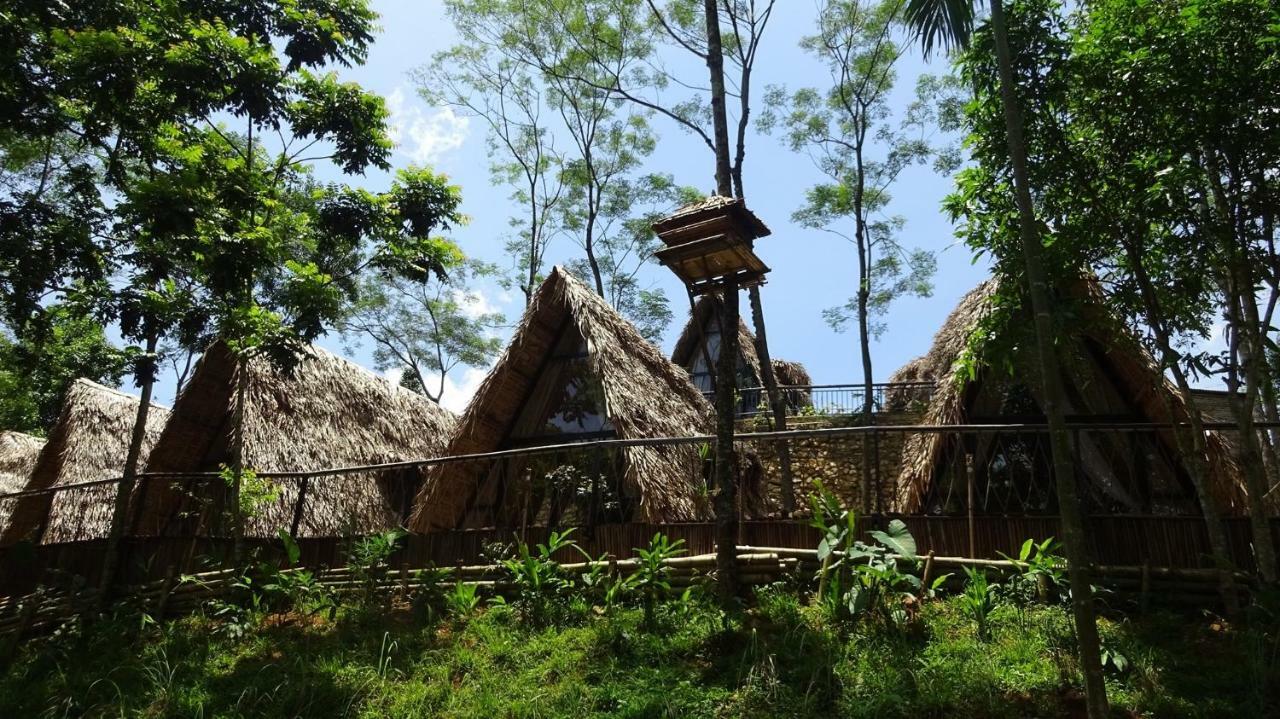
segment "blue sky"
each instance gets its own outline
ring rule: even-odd
[[[845,383],[861,381],[856,333],[834,333],[822,320],[822,309],[843,303],[855,290],[856,256],[853,246],[829,233],[801,228],[790,221],[791,213],[801,204],[805,189],[822,180],[807,156],[790,152],[778,138],[752,133],[748,140],[744,182],[749,205],[773,230],[773,235],[757,242],[757,252],[773,269],[762,295],[773,356],[805,363],[816,383]],[[490,185],[483,124],[442,108],[429,107],[418,96],[408,73],[457,41],[439,0],[374,0],[382,29],[364,66],[342,71],[342,75],[388,98],[399,143],[393,165],[425,164],[445,173],[461,187],[470,224],[451,234],[467,254],[507,265],[501,246],[509,234],[507,219],[512,210],[507,188]],[[882,381],[905,362],[927,350],[933,334],[960,296],[986,276],[986,264],[973,265],[969,249],[955,244],[951,225],[939,207],[952,182],[926,168],[914,168],[899,178],[888,213],[906,217],[901,244],[938,252],[935,296],[923,299],[908,298],[897,301],[884,319],[888,329],[873,347],[876,381]],[[797,46],[801,37],[812,32],[815,6],[808,0],[779,0],[759,57],[754,85],[819,86],[828,78],[824,70]],[[661,139],[645,170],[672,173],[678,182],[709,191],[714,187],[712,157],[699,141],[658,117],[652,122]],[[645,271],[648,281],[666,289],[677,315],[662,346],[668,352],[687,314],[683,288],[666,269],[655,265]],[[940,59],[927,67],[916,53],[900,63],[898,90],[891,104],[898,111],[906,106],[919,73],[946,71]],[[442,402],[460,410],[484,372],[458,369]],[[489,287],[484,300],[516,322],[524,305],[521,297]],[[384,189],[391,179],[383,172],[347,179],[328,168],[318,168],[321,179],[343,180],[375,190]],[[320,344],[371,367],[369,348],[352,347],[337,336],[325,337]],[[581,250],[565,239],[548,251],[549,264],[571,259]],[[173,402],[171,378],[160,386],[156,400],[166,404]]]

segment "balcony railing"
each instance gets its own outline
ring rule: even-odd
[[[866,386],[862,384],[834,384],[830,385],[780,385],[779,390],[783,393],[788,416],[850,416],[863,413],[866,401]],[[922,408],[932,397],[937,384],[930,382],[911,382],[907,383],[876,383],[871,386],[872,411],[878,413],[901,411]],[[738,417],[750,417],[769,412],[767,391],[762,387],[738,388]],[[715,392],[705,392],[705,396],[714,406]]]

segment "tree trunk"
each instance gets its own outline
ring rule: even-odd
[[[738,346],[738,286],[736,278],[726,278],[722,305],[720,349],[717,361],[716,403],[717,413],[716,480],[714,508],[716,519],[718,590],[722,605],[728,610],[733,607],[738,587],[736,549],[738,524],[736,510],[736,464],[733,444],[735,429]],[[722,46],[720,31],[717,0],[705,0],[704,5],[708,52],[706,58],[709,73],[716,156],[716,178],[718,195],[732,197]]]
[[[856,175],[854,192],[855,236],[858,258],[858,278],[857,301],[858,326],[863,379],[864,400],[862,409],[864,426],[869,427],[873,424],[873,370],[869,342],[868,312],[871,258],[870,241],[864,209],[866,173],[863,157],[863,143],[865,139],[865,125],[861,125],[855,149]],[[874,435],[863,435],[861,450],[861,476],[859,484],[859,498],[862,514],[868,514],[871,510],[872,453],[870,445],[874,440]]]
[[[1109,714],[1090,579],[1085,535],[1071,455],[1071,443],[1062,407],[1063,392],[1057,359],[1053,346],[1050,301],[1043,265],[1040,234],[1032,200],[1021,116],[1014,90],[1015,82],[1002,0],[991,0],[991,28],[997,56],[1000,86],[1014,185],[1026,277],[1034,319],[1038,359],[1043,384],[1044,410],[1048,420],[1055,481],[1064,546],[1066,551],[1076,633],[1090,719],[1103,719]]]
[[[1173,432],[1180,455],[1188,458],[1187,471],[1200,504],[1215,566],[1219,569],[1219,588],[1228,615],[1234,615],[1238,609],[1238,597],[1233,580],[1228,539],[1215,498],[1209,488],[1210,474],[1207,462],[1208,450],[1203,427],[1203,417],[1196,403],[1186,374],[1178,365],[1178,354],[1173,347],[1156,290],[1142,263],[1142,254],[1135,242],[1122,240],[1143,302],[1146,323],[1151,328],[1161,355],[1161,363],[1173,377],[1185,406],[1190,429],[1175,427]],[[1178,417],[1171,404],[1170,421],[1178,422]]]
[[[759,288],[758,284],[748,289],[755,336],[754,343],[761,366],[761,380],[764,385],[770,406],[775,431],[787,431],[787,419],[785,401],[778,387],[769,352],[766,329]],[[780,471],[780,496],[783,514],[789,516],[795,509],[795,494],[789,446],[785,440],[778,444]]]
[[[709,71],[716,160],[715,176],[718,194],[725,197],[733,197],[727,117],[726,110],[726,92],[723,68],[724,62],[722,41],[720,32],[717,0],[704,0],[707,41],[706,63]]]
[[[1241,310],[1240,286],[1234,278],[1228,281],[1228,321],[1232,328],[1231,357],[1227,377],[1229,403],[1238,426],[1248,506],[1255,558],[1259,574],[1265,582],[1272,583],[1277,581],[1276,551],[1272,536],[1266,502],[1267,480],[1260,443],[1255,430],[1253,409],[1256,398],[1256,370],[1250,367],[1256,364],[1251,355],[1245,366],[1245,398],[1240,397],[1241,388],[1239,360],[1241,351],[1240,344],[1249,340]]]
[[[723,605],[729,609],[735,600],[738,587],[736,553],[738,526],[736,507],[736,459],[734,448],[736,409],[736,383],[738,349],[738,288],[735,278],[726,279],[721,316],[721,342],[717,365],[717,390],[716,394],[717,432],[715,467],[714,505],[716,524],[716,561],[719,595]]]
[[[242,480],[245,468],[244,457],[245,438],[244,433],[246,416],[245,407],[249,374],[248,357],[237,353],[235,373],[236,391],[232,421],[233,433],[231,452],[231,466],[233,477],[233,483],[230,489],[230,502],[232,514],[233,554],[237,566],[244,558],[244,532],[245,518],[241,503]]]
[[[154,386],[154,358],[158,344],[158,333],[153,332],[146,339],[146,352],[151,368],[146,372],[141,389],[140,403],[132,430],[121,480],[118,484],[107,542],[104,553],[99,595],[98,600],[101,606],[107,602],[119,564],[122,538],[130,512],[142,446],[146,435],[146,429]],[[139,502],[145,501],[145,497],[138,497]]]

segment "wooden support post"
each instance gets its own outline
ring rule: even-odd
[[[717,426],[715,485],[713,492],[716,527],[717,576],[718,592],[722,607],[729,609],[736,605],[738,587],[736,550],[738,535],[736,456],[734,447],[738,349],[738,285],[735,277],[725,279],[721,317],[721,343],[717,366],[718,378],[716,398]]]
[[[300,481],[298,498],[294,510],[290,531],[290,536],[296,540],[300,528],[311,477],[308,475],[302,477]]]
[[[926,555],[921,579],[922,593],[928,591],[933,566],[934,554],[932,548]]]
[[[974,510],[975,496],[975,476],[974,457],[965,451],[965,463],[967,500],[966,498],[969,553],[969,558],[977,558],[976,543],[975,514]]]
[[[1151,579],[1151,569],[1149,561],[1144,561],[1141,570],[1140,597],[1139,604],[1140,613],[1145,615],[1149,609],[1150,601]]]
[[[158,620],[163,620],[174,585],[175,586],[178,573],[178,564],[172,564],[169,569],[159,592],[157,604],[155,611],[155,618]]]

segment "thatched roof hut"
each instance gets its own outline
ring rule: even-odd
[[[461,418],[446,454],[454,456],[591,439],[676,437],[710,433],[712,409],[682,369],[669,362],[605,301],[558,266],[535,294],[510,344],[482,384]],[[613,506],[612,511],[583,510],[582,521],[685,521],[703,517],[701,461],[694,446],[629,447],[585,467],[568,467],[555,458],[445,464],[432,470],[418,498],[410,527],[416,531],[473,526],[511,526],[570,517],[575,508],[559,506],[547,478],[554,474],[591,475],[596,507]]]
[[[672,352],[671,361],[688,371],[695,385],[704,394],[714,390],[715,363],[718,355],[720,327],[719,316],[723,306],[722,299],[716,294],[706,294],[696,302]],[[740,317],[738,327],[739,364],[738,369],[738,389],[762,387],[763,383],[760,360],[755,343],[755,337]],[[806,368],[800,363],[775,358],[771,362],[778,386],[812,386],[812,380]],[[810,392],[806,389],[788,391],[786,397],[788,407],[795,411],[810,403]],[[744,396],[744,400],[752,409],[758,405],[761,398]]]
[[[121,477],[139,404],[139,398],[81,378],[72,384],[63,402],[61,413],[33,468],[24,490],[35,490]],[[38,539],[45,544],[84,540],[105,537],[109,529],[115,501],[116,486],[110,484],[26,497],[18,501],[0,543],[5,546],[21,541]],[[149,412],[141,459],[145,460],[168,416],[168,410],[153,404]]]
[[[1164,423],[1186,420],[1185,405],[1134,336],[1103,309],[1095,284],[1083,281],[1066,293],[1062,300],[1072,302],[1077,324],[1057,347],[1070,422],[1108,421]],[[1042,435],[1010,434],[970,436],[962,444],[955,435],[921,434],[907,438],[894,507],[903,513],[951,512],[964,495],[964,453],[974,458],[978,500],[987,502],[986,512],[1052,512],[1055,500],[1050,478],[1047,439]],[[984,367],[971,380],[956,362],[969,344],[971,335],[990,311],[997,281],[989,279],[965,296],[940,329],[929,352],[898,371],[890,381],[938,381],[921,422],[926,425],[1002,422],[1042,423],[1040,380],[1031,337],[1023,338],[1012,352],[1009,373]],[[1085,494],[1095,511],[1185,513],[1199,510],[1173,435],[1168,431],[1126,434],[1099,430],[1077,432],[1077,461]],[[1227,441],[1219,433],[1208,433],[1212,485],[1221,507],[1227,511],[1242,507],[1241,481]],[[1030,323],[1011,321],[1012,333]]]
[[[692,309],[691,315],[676,343],[671,356],[671,361],[688,371],[695,385],[701,392],[709,392],[713,390],[719,344],[720,327],[719,316],[724,303],[717,294],[702,295]],[[755,348],[754,336],[740,318],[738,324],[738,341],[739,351],[738,384],[739,388],[760,386],[760,361]]]
[[[11,431],[0,432],[0,495],[18,492],[24,488],[35,465],[41,450],[45,444],[45,439]],[[0,499],[0,533],[7,526],[9,518],[18,499]]]
[[[244,410],[244,464],[256,472],[301,472],[415,460],[439,456],[456,422],[454,415],[424,397],[318,347],[311,347],[290,371],[283,371],[265,358],[253,358],[244,365],[249,373]],[[150,473],[208,472],[230,464],[238,366],[235,355],[219,341],[207,349],[182,393],[146,467]],[[401,470],[354,474],[308,480],[297,536],[334,536],[383,530],[402,524],[417,486],[418,472]],[[218,532],[219,507],[225,500],[217,482],[152,481],[145,491],[139,534],[169,534],[199,513],[200,532]],[[260,507],[246,525],[246,536],[274,536],[279,529],[292,530],[302,483],[296,480],[279,480],[277,497]],[[183,496],[186,488],[199,486],[194,498]]]

